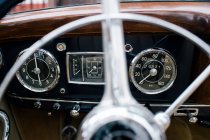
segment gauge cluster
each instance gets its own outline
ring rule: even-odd
[[[104,72],[103,53],[101,52],[77,52],[71,53],[73,52],[68,52],[66,55],[66,59],[67,65],[66,63],[67,70],[67,74],[68,82],[71,83],[77,84],[96,85],[103,85],[104,83]]]
[[[59,106],[59,109],[71,109],[76,103],[84,104],[81,108],[89,109],[100,101],[103,95],[105,82],[104,63],[102,45],[102,38],[99,36],[82,36],[78,37],[60,38],[52,41],[29,57],[16,73],[14,79],[8,88],[7,94],[10,100],[19,105],[30,106],[34,108],[54,109],[54,104]],[[192,44],[187,41],[176,36],[171,36],[157,44],[163,38],[167,38],[163,35],[139,35],[125,35],[125,43],[130,45],[125,45],[125,52],[127,60],[127,69],[130,88],[132,94],[140,103],[169,103],[175,100],[188,85],[191,81],[191,75],[194,49]],[[1,80],[8,70],[13,64],[25,51],[34,41],[23,42],[2,44],[0,56],[0,64]],[[20,46],[15,49],[10,48],[15,46]],[[60,49],[61,43],[65,48]],[[121,70],[116,67],[119,72]]]

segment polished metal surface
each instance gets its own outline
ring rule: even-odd
[[[0,120],[2,121],[3,127],[3,132],[0,133],[3,133],[2,138],[2,140],[8,140],[9,136],[9,129],[10,131],[9,123],[9,119],[7,115],[7,114],[2,111],[0,111]]]
[[[24,97],[12,95],[9,95],[11,98],[18,99],[21,101],[38,101],[36,100],[43,102],[51,102],[66,103],[84,104],[96,105],[100,103],[100,102],[89,101],[83,100],[73,100],[57,99],[50,98],[46,99],[42,98],[36,99],[38,98]],[[179,106],[181,107],[179,108],[187,108],[185,109],[189,108],[193,109],[194,108],[210,108],[210,105],[200,104],[184,104]],[[167,108],[172,104],[150,104],[151,107],[160,107]],[[176,110],[174,113],[175,117],[176,115]],[[142,104],[142,106],[145,106],[145,104]],[[185,114],[184,116],[186,116]]]

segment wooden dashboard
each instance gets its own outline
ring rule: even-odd
[[[47,33],[52,30],[68,22],[84,17],[94,15],[101,13],[101,5],[88,5],[84,6],[68,7],[63,8],[49,9],[37,11],[27,12],[9,15],[0,21],[0,41],[6,41],[12,39],[20,39],[39,38]],[[130,13],[143,14],[154,16],[163,19],[181,26],[195,33],[202,34],[210,35],[210,25],[209,21],[210,13],[210,3],[206,2],[142,2],[136,3],[125,3],[121,4],[121,11]],[[130,33],[135,32],[151,32],[155,33],[164,32],[168,32],[160,28],[140,23],[130,23],[126,22],[124,25],[125,31]],[[100,28],[100,24],[95,25],[90,25],[88,26],[69,33],[70,35],[85,34],[95,34],[101,32]]]

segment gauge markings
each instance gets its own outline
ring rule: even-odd
[[[165,91],[171,87],[176,77],[176,66],[175,62],[173,58],[169,53],[162,49],[149,49],[144,51],[143,51],[136,56],[133,60],[129,69],[130,76],[131,80],[136,88],[142,92],[148,94],[157,94]]]
[[[41,49],[37,51],[28,59],[26,61],[21,67],[19,71],[17,71],[16,75],[21,84],[28,89],[32,91],[39,92],[44,92],[49,90],[53,88],[58,82],[60,75],[60,69],[58,64],[55,58],[47,51]],[[20,55],[23,53],[24,53],[23,51]]]

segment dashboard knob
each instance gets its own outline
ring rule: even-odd
[[[70,115],[73,117],[78,117],[79,116],[80,106],[81,105],[78,104],[74,105],[74,106],[72,110],[71,109]]]
[[[55,110],[59,110],[61,106],[59,103],[55,103],[53,106],[54,111]]]
[[[36,101],[34,104],[34,107],[39,109],[40,107],[41,109],[41,105],[42,105],[40,101]]]

